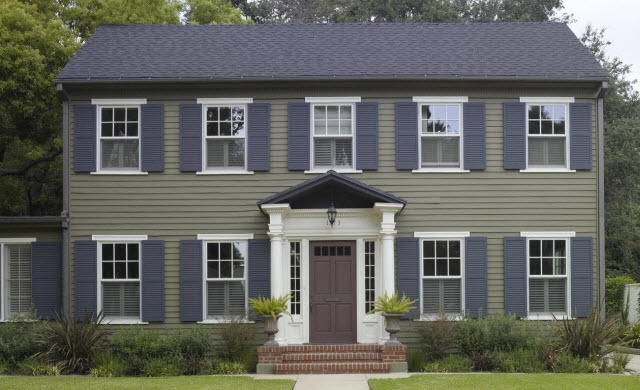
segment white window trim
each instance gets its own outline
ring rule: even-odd
[[[553,315],[557,319],[572,319],[571,311],[571,261],[572,263],[571,243],[570,238],[577,236],[575,232],[565,231],[557,231],[553,232],[521,232],[521,237],[526,237],[526,297],[527,319],[532,320],[549,321],[553,320]],[[566,302],[567,313],[535,313],[529,314],[529,286],[530,272],[529,239],[541,240],[544,239],[554,240],[559,239],[564,239],[567,241],[566,250],[566,276]]]
[[[90,173],[94,175],[147,175],[148,173],[143,171],[141,166],[142,160],[142,136],[141,105],[147,104],[147,99],[91,99],[92,104],[96,106],[96,171]],[[114,107],[118,108],[123,107],[127,108],[132,107],[137,107],[138,111],[138,169],[124,169],[120,170],[114,169],[101,169],[102,162],[101,143],[101,138],[102,107]]]
[[[319,174],[328,172],[329,170],[333,170],[339,173],[361,173],[364,171],[356,169],[356,156],[357,152],[356,137],[356,107],[355,103],[360,103],[361,97],[336,97],[332,98],[324,97],[306,97],[305,102],[311,104],[309,118],[310,122],[309,155],[311,169],[304,171],[305,174]],[[351,134],[350,136],[352,145],[352,168],[333,167],[321,168],[316,168],[314,162],[314,140],[315,136],[314,132],[315,128],[314,107],[315,104],[324,105],[352,105]],[[338,135],[338,138],[346,138],[348,137]],[[334,136],[325,136],[329,138],[334,138]]]
[[[245,280],[245,310],[247,315],[249,310],[248,301],[248,257],[249,255],[248,240],[253,239],[254,235],[252,232],[247,234],[198,234],[197,239],[202,241],[202,267],[203,271],[202,276],[202,285],[203,289],[202,304],[202,312],[203,318],[201,321],[197,321],[198,324],[213,324],[226,323],[227,321],[223,318],[207,318],[207,282],[208,282],[206,273],[207,267],[207,243],[220,242],[242,241],[246,243],[247,247],[247,259],[245,259],[245,274],[243,279],[235,278],[221,278],[220,281],[231,280]],[[246,315],[242,320],[243,323],[254,323],[255,321],[250,321]]]
[[[526,169],[519,170],[523,173],[574,173],[577,171],[570,169],[570,121],[569,104],[575,102],[575,97],[520,97],[520,102],[526,104],[525,109],[525,130],[526,134],[525,151],[525,159]],[[529,131],[528,110],[527,106],[530,104],[541,105],[546,104],[565,105],[565,133],[564,138],[566,139],[565,146],[566,167],[551,167],[547,168],[541,167],[529,168],[528,148],[529,144]]]
[[[134,243],[138,242],[140,246],[140,251],[142,251],[141,242],[148,239],[148,235],[92,235],[92,241],[97,241],[96,255],[97,269],[97,287],[96,291],[97,299],[97,304],[96,308],[98,313],[102,312],[102,278],[101,255],[102,251],[101,244],[104,243],[114,242],[121,243]],[[103,323],[115,325],[124,325],[147,324],[149,323],[142,321],[142,281],[141,283],[142,275],[142,258],[140,255],[140,275],[139,279],[140,293],[140,319],[134,319],[104,318]]]
[[[35,236],[30,238],[0,238],[0,277],[2,281],[2,288],[0,288],[0,322],[6,322],[8,319],[5,314],[7,301],[6,303],[7,296],[6,289],[7,289],[6,282],[6,275],[5,277],[7,271],[6,266],[7,259],[5,258],[6,252],[5,245],[26,244],[36,242]]]
[[[413,96],[412,101],[419,103],[464,103],[468,102],[468,96],[439,96],[441,97],[435,96]]]
[[[247,169],[248,165],[248,128],[249,124],[248,115],[248,104],[253,103],[253,98],[198,98],[197,103],[202,105],[202,123],[201,127],[202,141],[201,149],[202,153],[202,170],[197,172],[196,175],[238,175],[255,174]],[[206,133],[207,127],[207,120],[206,116],[207,108],[218,106],[244,106],[245,117],[244,120],[245,132],[244,139],[245,143],[244,168],[225,168],[221,167],[215,168],[207,168],[207,137]]]
[[[447,313],[447,318],[455,321],[464,319],[464,315],[466,308],[465,301],[465,277],[466,251],[465,238],[470,236],[470,232],[414,232],[414,238],[420,238],[419,245],[419,283],[420,303],[419,307],[420,311],[420,317],[414,321],[434,321],[440,318],[440,314],[423,314],[423,282],[424,278],[423,245],[423,240],[460,240],[460,247],[461,273],[460,277],[433,277],[433,279],[461,279],[461,313],[457,314]]]

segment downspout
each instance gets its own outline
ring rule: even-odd
[[[70,273],[69,260],[70,256],[69,213],[69,167],[70,169],[69,154],[70,149],[69,140],[69,109],[70,103],[69,98],[62,84],[57,84],[58,97],[62,100],[63,108],[63,181],[62,204],[62,211],[61,216],[63,219],[62,226],[62,312],[70,316],[71,315],[70,298]]]
[[[598,163],[597,167],[598,177],[598,256],[599,260],[598,289],[598,302],[601,312],[601,318],[605,317],[605,307],[604,303],[605,297],[605,228],[604,175],[604,96],[608,89],[608,82],[604,81],[599,89],[597,97],[597,121]]]

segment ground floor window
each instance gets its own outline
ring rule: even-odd
[[[530,239],[528,241],[528,265],[529,273],[528,288],[529,314],[567,314],[567,310],[568,254],[568,239]]]
[[[375,241],[366,241],[365,244],[365,314],[374,309],[374,304],[376,300],[375,289],[375,268],[376,264]]]
[[[227,317],[246,316],[247,294],[246,270],[247,250],[247,241],[232,241],[230,242],[205,242],[205,277],[206,291],[205,295],[206,319],[223,319]]]
[[[290,308],[290,313],[293,315],[301,315],[301,267],[300,265],[301,261],[300,242],[290,242],[290,289],[291,293]]]
[[[140,278],[141,246],[140,242],[99,242],[99,249],[100,268],[101,276],[100,281],[101,293],[99,297],[101,305],[101,311],[106,319],[140,320]]]
[[[0,244],[0,255],[2,274],[0,280],[0,288],[2,292],[1,313],[0,318],[7,319],[13,315],[29,313],[31,306],[31,243],[7,243],[5,244]]]
[[[422,244],[422,313],[428,315],[436,315],[440,313],[453,314],[460,314],[462,310],[462,278],[463,240],[457,239],[423,239]]]

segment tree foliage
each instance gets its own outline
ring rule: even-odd
[[[185,15],[189,23],[194,24],[247,24],[252,22],[243,18],[240,10],[236,8],[227,0],[186,0],[187,7]]]

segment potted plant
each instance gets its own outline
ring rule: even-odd
[[[267,298],[260,296],[257,298],[249,298],[249,304],[251,309],[254,313],[262,318],[265,324],[265,332],[268,336],[268,341],[263,345],[268,346],[277,346],[278,344],[274,339],[275,334],[279,331],[277,324],[277,320],[284,314],[288,315],[293,322],[293,318],[288,310],[288,302],[292,297],[291,293],[276,297]]]
[[[400,330],[400,318],[411,310],[416,308],[413,304],[418,300],[411,300],[403,293],[401,298],[398,297],[398,293],[396,290],[390,297],[387,292],[382,296],[378,296],[378,297],[374,304],[374,309],[368,313],[375,313],[380,312],[385,318],[385,330],[390,334],[390,338],[384,345],[401,345],[401,343],[397,340],[396,335]]]

